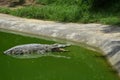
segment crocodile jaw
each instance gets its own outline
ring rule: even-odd
[[[62,48],[54,48],[53,47],[52,52],[66,52],[69,51]]]

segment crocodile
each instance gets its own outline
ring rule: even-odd
[[[15,46],[5,51],[4,50],[4,54],[11,55],[17,55],[30,54],[35,53],[40,54],[44,54],[48,52],[62,52],[69,51],[62,48],[66,47],[71,45],[69,44],[57,44],[59,43],[53,44],[38,44],[34,43],[32,44],[26,44]]]

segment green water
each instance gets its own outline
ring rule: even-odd
[[[9,56],[3,54],[3,51],[7,50],[7,49],[16,45],[23,44],[32,43],[36,43],[49,44],[56,43],[53,41],[51,41],[40,39],[18,35],[8,33],[0,32],[0,80],[120,80],[117,74],[113,73],[110,66],[109,66],[105,60],[95,56],[99,53],[97,53],[92,51],[78,46],[73,46],[75,45],[65,48],[71,52],[59,53],[53,53],[54,55],[65,56],[65,57],[46,56],[34,58],[24,58],[22,59],[16,58]],[[70,58],[67,58],[68,57]]]

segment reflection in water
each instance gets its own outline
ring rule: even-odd
[[[51,56],[49,57],[60,58],[70,59],[71,57],[64,56],[62,55],[58,55],[57,53],[57,55],[50,53],[46,53],[48,54],[30,54],[18,55],[8,55],[14,57],[15,58],[24,59],[28,58],[27,59],[31,58],[35,58],[46,57]]]

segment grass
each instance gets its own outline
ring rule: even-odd
[[[51,20],[63,22],[70,22],[87,23],[100,23],[105,24],[120,25],[120,19],[119,15],[120,11],[119,12],[119,7],[118,3],[120,3],[120,0],[119,2],[114,4],[114,5],[112,4],[113,7],[108,8],[108,6],[106,7],[107,6],[102,7],[101,5],[101,7],[95,6],[95,8],[94,9],[92,5],[94,0],[68,0],[70,1],[66,0],[38,0],[36,1],[38,5],[37,6],[33,5],[35,6],[27,6],[20,8],[16,9],[4,8],[0,8],[0,13],[10,14],[13,15],[22,17],[38,19],[49,20]],[[99,3],[98,5],[100,5]]]
[[[61,6],[57,5],[59,6],[56,5],[56,7],[52,6],[44,6],[41,8],[33,6],[27,7],[21,9],[17,9],[11,12],[10,14],[18,16],[30,18],[41,19],[55,20],[62,21],[75,21],[77,19],[78,15],[78,9],[77,11],[78,7],[76,6],[68,6],[68,7],[65,5]],[[70,10],[71,9],[73,10]],[[72,15],[69,15],[70,14]]]

